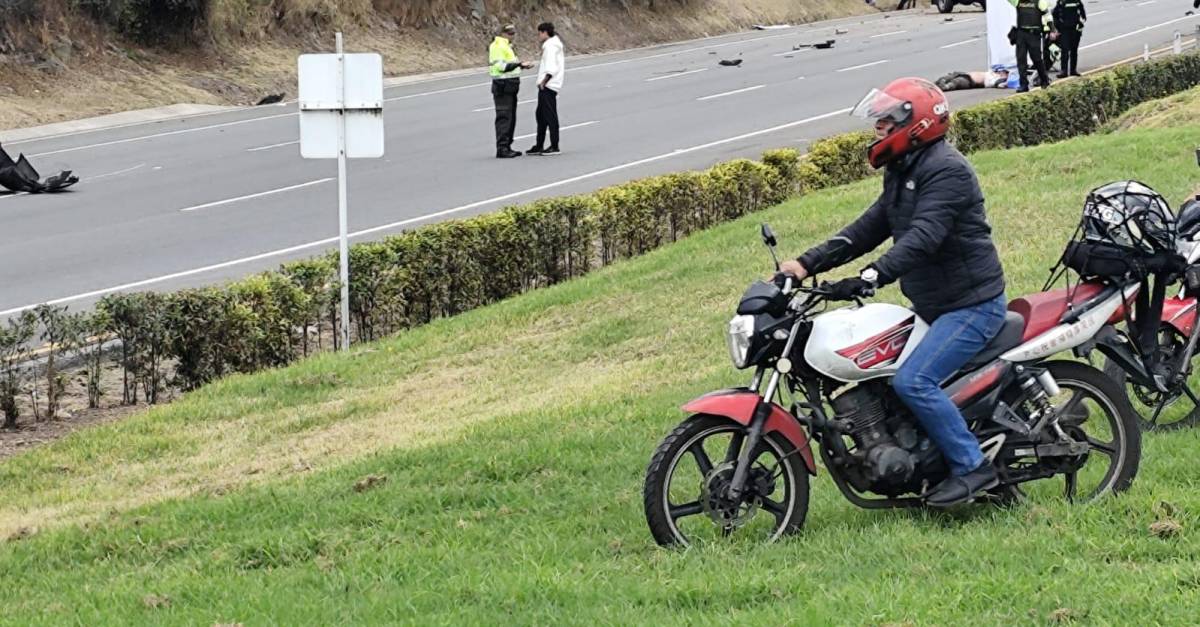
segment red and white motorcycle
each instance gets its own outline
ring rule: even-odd
[[[644,488],[645,514],[655,540],[662,545],[683,545],[724,537],[736,532],[773,540],[802,528],[809,507],[809,477],[818,472],[811,439],[833,481],[849,501],[866,509],[922,506],[921,495],[948,474],[940,452],[891,388],[890,379],[929,329],[927,324],[906,307],[877,303],[830,309],[831,294],[825,285],[804,286],[784,275],[771,282],[756,282],[744,294],[728,330],[729,349],[736,368],[755,370],[749,386],[712,392],[683,406],[690,415],[659,444],[648,467]],[[1064,289],[1015,300],[998,336],[943,387],[962,411],[988,459],[995,464],[1002,482],[989,496],[1002,502],[1030,495],[1083,501],[1128,488],[1138,469],[1141,441],[1136,417],[1120,387],[1100,371],[1078,361],[1046,360],[1084,343],[1113,319],[1128,294],[1113,286],[1077,300]],[[765,224],[762,237],[774,256],[775,236]],[[1063,483],[1048,481],[1062,475]]]

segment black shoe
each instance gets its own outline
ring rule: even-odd
[[[534,146],[526,151],[526,154],[531,155],[538,155],[542,154],[546,151],[539,146]]]
[[[1077,72],[1073,71],[1070,74],[1070,76],[1075,77],[1081,77],[1081,74]]]
[[[948,507],[967,502],[984,491],[995,487],[1000,483],[994,467],[991,462],[985,460],[984,464],[977,469],[963,476],[951,476],[944,480],[924,496],[926,504],[935,507]]]
[[[1030,91],[1028,87],[1019,87],[1016,91],[1015,93],[1026,93]]]
[[[523,154],[518,151],[513,151],[509,149],[504,150],[498,151],[496,157],[501,159],[505,159],[519,157]]]
[[[559,148],[555,146],[546,149],[541,152],[542,155],[547,156],[556,156],[562,154]]]
[[[1056,75],[1058,79],[1064,79],[1068,77],[1068,73],[1064,72],[1061,72]]]

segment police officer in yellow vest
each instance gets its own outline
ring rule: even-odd
[[[491,89],[495,107],[496,158],[511,158],[521,156],[520,152],[511,150],[516,123],[517,98],[520,87],[520,70],[533,67],[531,63],[522,63],[518,58],[511,44],[516,32],[515,26],[510,24],[503,27],[489,47],[489,66],[492,79]]]
[[[1056,28],[1060,34],[1059,43],[1062,50],[1060,78],[1064,78],[1068,76],[1079,76],[1077,71],[1078,51],[1082,32],[1087,18],[1083,0],[1058,0],[1053,12],[1053,17]]]
[[[1028,59],[1032,59],[1035,68],[1038,74],[1039,84],[1044,88],[1049,86],[1050,82],[1042,52],[1044,34],[1053,31],[1052,17],[1050,13],[1048,0],[1009,0],[1017,9],[1017,22],[1014,35],[1020,84],[1018,92],[1029,92]]]

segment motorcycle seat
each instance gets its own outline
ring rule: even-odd
[[[1025,329],[1025,319],[1020,314],[1007,310],[1002,328],[983,350],[965,364],[960,372],[970,372],[987,364],[1009,350],[1018,346],[1024,341],[1023,337]]]

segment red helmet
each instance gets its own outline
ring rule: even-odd
[[[950,109],[944,94],[934,83],[918,78],[902,78],[893,81],[882,89],[874,89],[864,97],[851,114],[874,121],[885,119],[894,122],[895,126],[886,136],[871,143],[868,148],[868,158],[873,168],[879,168],[918,148],[945,137],[949,127]]]

